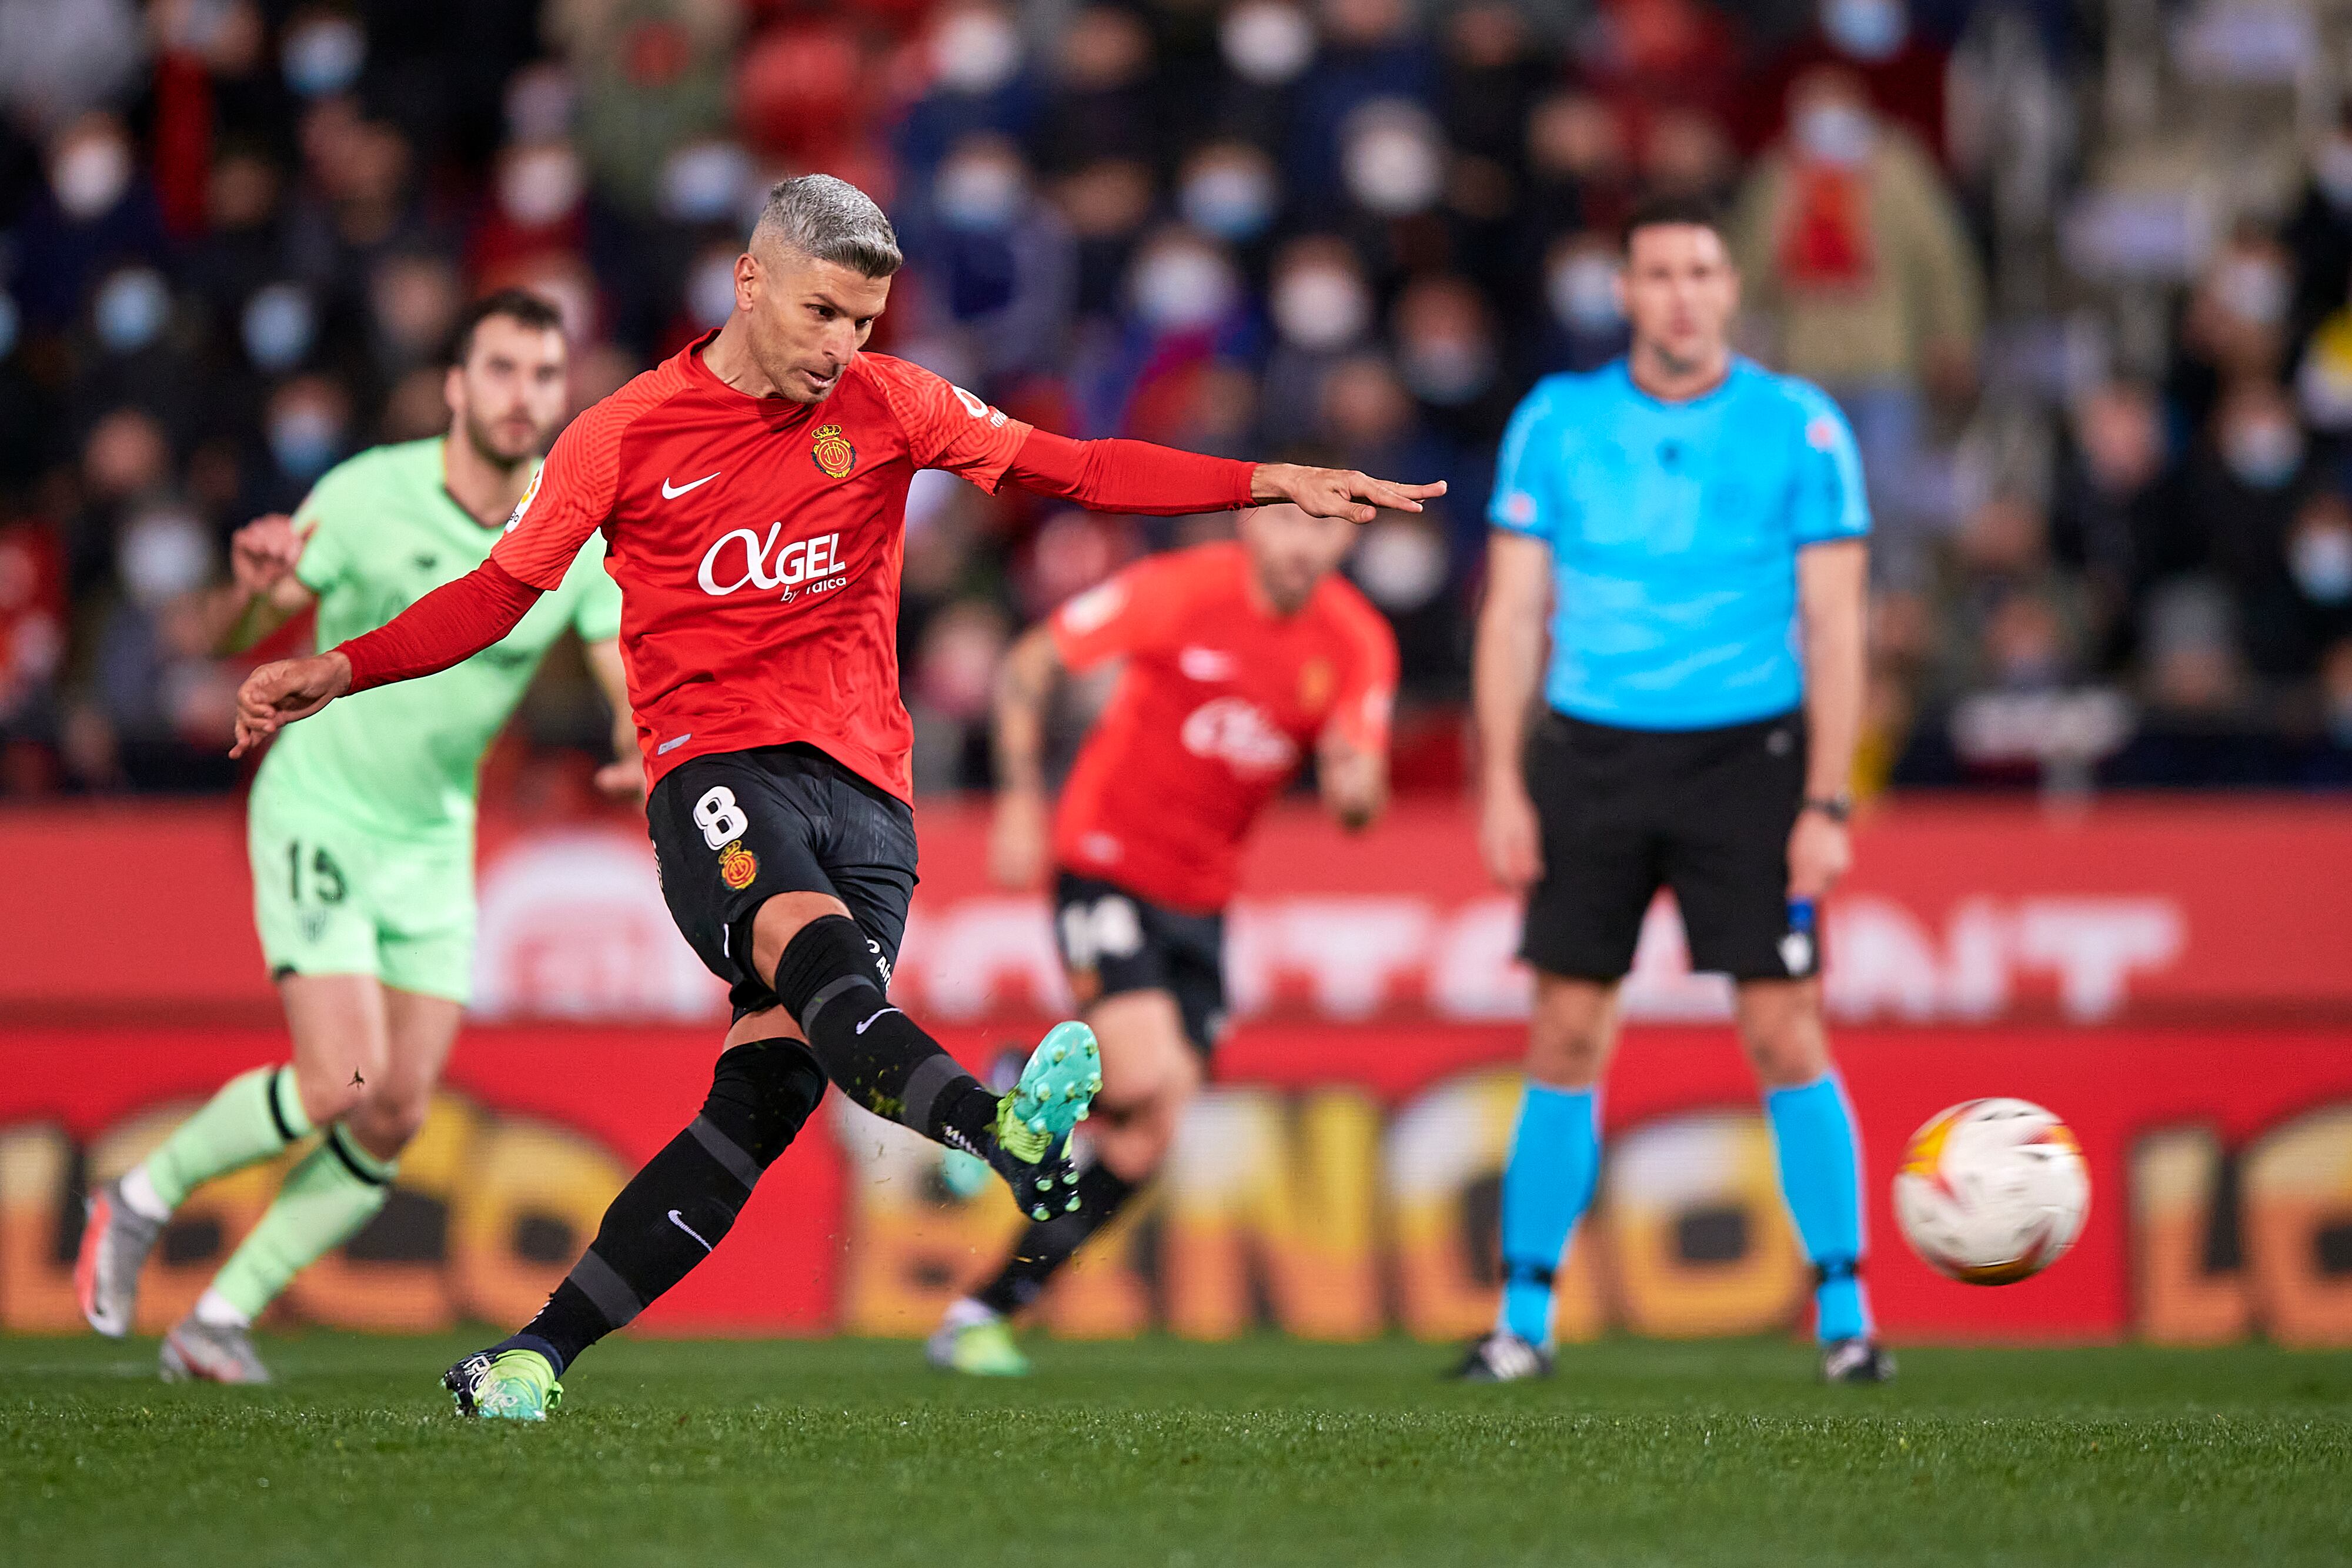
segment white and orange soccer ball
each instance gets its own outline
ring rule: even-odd
[[[1894,1203],[1898,1222],[1910,1246],[1927,1264],[1956,1281],[1980,1285],[2008,1285],[2037,1274],[2063,1254],[2080,1233],[2090,1203],[2089,1177],[2079,1143],[2070,1129],[2046,1108],[2017,1098],[1990,1098],[1968,1101],[1938,1113],[1913,1134],[1894,1180]]]

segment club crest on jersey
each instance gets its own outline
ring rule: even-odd
[[[719,868],[721,880],[729,888],[740,891],[749,886],[758,875],[758,862],[754,854],[744,848],[739,840],[729,843],[719,854]]]
[[[1310,713],[1320,713],[1331,700],[1336,684],[1336,674],[1328,660],[1318,658],[1307,661],[1302,667],[1299,679],[1299,704]]]
[[[856,464],[856,452],[839,423],[827,423],[814,431],[811,455],[815,466],[827,476],[837,479],[848,476]]]

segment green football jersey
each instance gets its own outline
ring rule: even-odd
[[[346,696],[281,733],[261,767],[268,786],[373,831],[414,836],[468,830],[474,819],[480,758],[529,685],[541,657],[568,626],[591,643],[615,638],[621,622],[621,591],[604,569],[603,539],[592,535],[556,591],[543,595],[509,636],[446,672]],[[501,529],[478,522],[450,496],[445,485],[443,437],[371,448],[323,475],[295,514],[297,531],[309,530],[295,575],[318,596],[317,640],[322,650],[381,626],[425,594],[476,569],[488,555]]]

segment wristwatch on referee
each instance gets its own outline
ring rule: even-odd
[[[1842,793],[1837,795],[1825,797],[1807,797],[1801,802],[1801,812],[1815,812],[1842,826],[1848,821],[1853,812],[1853,801],[1850,795]]]

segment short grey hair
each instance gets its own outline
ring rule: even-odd
[[[767,239],[814,260],[838,265],[873,279],[889,277],[905,261],[893,225],[879,206],[857,186],[832,175],[815,173],[787,178],[772,185],[751,238],[755,246]]]

